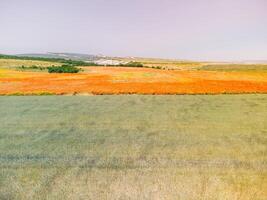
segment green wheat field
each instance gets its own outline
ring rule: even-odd
[[[0,199],[36,200],[47,199],[90,199],[94,200],[103,199],[119,199],[123,200],[132,199],[157,199],[172,200],[176,199],[239,200],[267,200],[267,95],[258,95],[220,95],[148,96],[137,95],[113,96],[20,96],[0,97]]]

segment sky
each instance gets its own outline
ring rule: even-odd
[[[65,52],[108,55],[109,56],[123,56],[152,57],[197,60],[267,60],[267,0],[0,0],[0,53],[12,54],[27,53]]]

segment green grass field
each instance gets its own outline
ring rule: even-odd
[[[39,199],[137,199],[171,199],[249,200],[267,200],[267,95],[219,95],[211,96],[207,95],[163,96],[149,96],[82,96],[0,97],[0,199],[18,199],[22,200]]]

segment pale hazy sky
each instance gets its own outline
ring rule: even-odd
[[[134,56],[205,60],[252,60],[267,59],[267,0],[0,0],[0,53],[7,53],[11,54],[22,53],[69,52],[96,54],[103,54],[113,56]]]

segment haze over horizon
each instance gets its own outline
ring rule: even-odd
[[[83,0],[48,0],[44,1],[38,0],[0,0],[0,21],[1,25],[0,42],[0,53],[14,54],[25,53],[70,52],[92,54],[101,54],[111,56],[151,57],[196,60],[222,60],[226,61],[239,60],[267,60],[267,0],[223,0],[165,0],[134,0],[130,1],[120,0],[91,0],[87,1]]]

